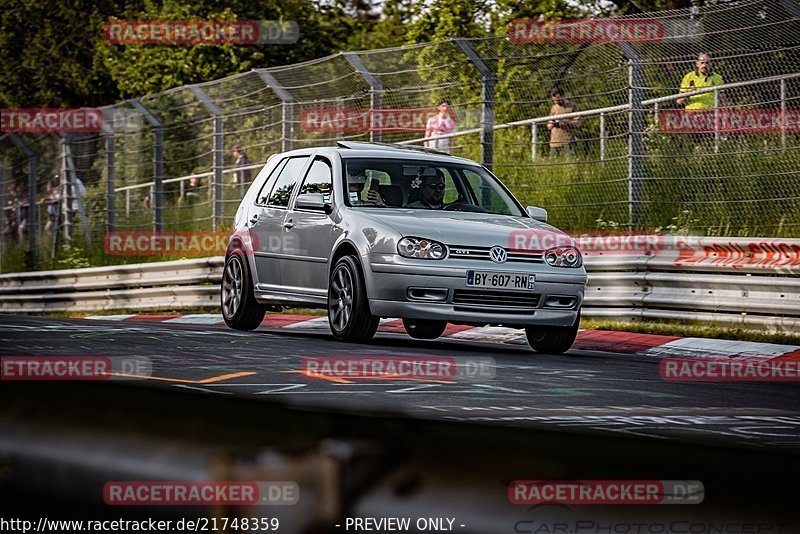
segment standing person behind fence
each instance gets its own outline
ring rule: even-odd
[[[247,167],[252,163],[248,158],[244,149],[237,145],[232,146],[232,154],[235,159],[234,165],[236,169],[233,174],[232,183],[234,187],[238,185],[243,188],[246,184],[251,182],[251,169],[241,167]]]
[[[454,133],[456,129],[456,121],[450,107],[450,102],[446,99],[440,99],[437,109],[437,114],[431,116],[427,121],[425,133],[425,137],[437,137],[448,134]],[[444,138],[442,139],[432,139],[426,142],[427,147],[436,149],[450,154],[451,138]]]
[[[45,227],[45,232],[50,232],[56,228],[58,223],[57,219],[58,215],[60,199],[59,182],[60,176],[56,175],[48,183],[48,190],[47,195],[42,202],[46,204],[47,214],[47,221]]]
[[[680,92],[684,93],[724,84],[722,76],[712,71],[711,59],[708,53],[703,52],[698,55],[695,65],[695,70],[691,71],[685,75],[681,83]],[[684,106],[686,111],[691,113],[709,111],[714,110],[714,91],[678,99],[676,103],[680,106]],[[700,145],[713,136],[709,131],[703,132],[692,132],[691,137],[697,151]],[[713,128],[713,120],[708,127]]]
[[[551,155],[573,155],[577,144],[577,133],[580,125],[579,118],[573,118],[571,119],[558,119],[552,120],[547,123],[547,128],[550,132],[550,151]],[[550,111],[550,115],[558,115],[575,112],[577,108],[571,101],[567,100],[561,87],[553,87],[550,91],[550,96],[553,103]]]
[[[25,243],[25,236],[27,232],[28,220],[30,213],[30,208],[27,189],[25,185],[20,185],[17,190],[17,197],[15,202],[18,215],[18,222],[17,229],[18,239],[20,243]]]
[[[13,182],[11,182],[8,187],[7,195],[8,199],[6,204],[3,208],[4,215],[3,238],[11,242],[17,239],[18,224],[17,219],[17,198],[18,194],[17,185]]]
[[[721,75],[712,71],[712,67],[710,57],[708,53],[704,52],[698,55],[695,66],[695,70],[691,71],[685,75],[681,83],[680,90],[681,93],[691,92],[705,88],[723,85],[724,81]],[[688,111],[714,110],[714,92],[709,92],[702,94],[678,99],[677,104],[684,107]]]

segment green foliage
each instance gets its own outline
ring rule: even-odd
[[[129,97],[162,91],[173,87],[216,79],[255,68],[287,64],[327,55],[338,50],[348,40],[347,28],[337,24],[344,17],[340,6],[314,6],[307,0],[252,2],[237,0],[226,2],[208,0],[191,4],[178,1],[157,2],[146,0],[143,9],[125,13],[130,20],[271,20],[294,21],[300,25],[300,40],[295,44],[255,45],[238,46],[233,44],[213,45],[113,45],[105,42],[100,45],[101,59],[115,81],[122,97]]]
[[[99,59],[98,44],[104,21],[121,11],[113,1],[81,0],[3,0],[3,6],[0,10],[0,107],[69,107],[92,106],[110,103],[118,97],[113,80]]]

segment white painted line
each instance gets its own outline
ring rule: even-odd
[[[125,320],[136,316],[136,314],[122,314],[118,315],[109,315],[87,316],[83,319],[95,320],[99,320],[120,321]]]
[[[683,338],[641,351],[641,355],[664,357],[741,357],[774,358],[800,349],[798,346],[743,341],[696,338]]]
[[[218,324],[224,321],[224,320],[221,314],[190,314],[179,317],[168,319],[162,322],[166,323],[187,324]]]
[[[177,387],[193,390],[200,391],[207,393],[225,394],[230,395],[234,393],[229,392],[213,390],[201,387],[190,386],[185,384],[173,384]]]
[[[283,326],[282,329],[324,330],[328,331],[330,330],[327,316],[320,317],[316,317]]]
[[[272,394],[282,392],[287,392],[287,391],[306,387],[306,384],[295,384],[291,385],[286,385],[275,389],[262,391],[254,393],[258,395],[268,394]]]
[[[478,340],[483,340],[497,342],[514,342],[521,339],[525,339],[525,332],[522,330],[504,327],[495,327],[490,326],[474,328],[453,334],[447,337],[453,339]]]

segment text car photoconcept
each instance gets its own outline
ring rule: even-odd
[[[226,255],[221,292],[223,319],[232,328],[249,331],[260,325],[267,310],[286,306],[326,308],[332,333],[338,340],[362,342],[373,338],[381,318],[400,318],[411,338],[434,339],[442,335],[448,323],[482,326],[493,325],[525,329],[528,341],[537,352],[562,353],[570,348],[576,337],[587,278],[580,252],[570,237],[546,223],[547,211],[536,207],[524,208],[493,174],[476,162],[427,149],[369,143],[340,142],[336,148],[301,149],[272,156],[253,182],[239,206]]]

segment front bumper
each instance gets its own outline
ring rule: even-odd
[[[406,259],[395,255],[370,255],[365,275],[371,313],[376,316],[447,321],[453,323],[522,327],[531,325],[552,326],[570,326],[574,324],[582,304],[587,278],[584,269],[560,269],[541,264],[497,264],[478,261],[454,260],[431,261]],[[485,292],[493,294],[482,303],[480,291],[466,286],[466,274],[468,270],[477,270],[535,274],[535,288],[531,291],[522,291],[486,289]],[[522,304],[513,301],[520,296],[531,297],[537,302]],[[429,288],[436,299],[417,298]],[[466,304],[463,298],[465,290],[474,292]],[[506,293],[510,297],[507,302],[503,298]]]

